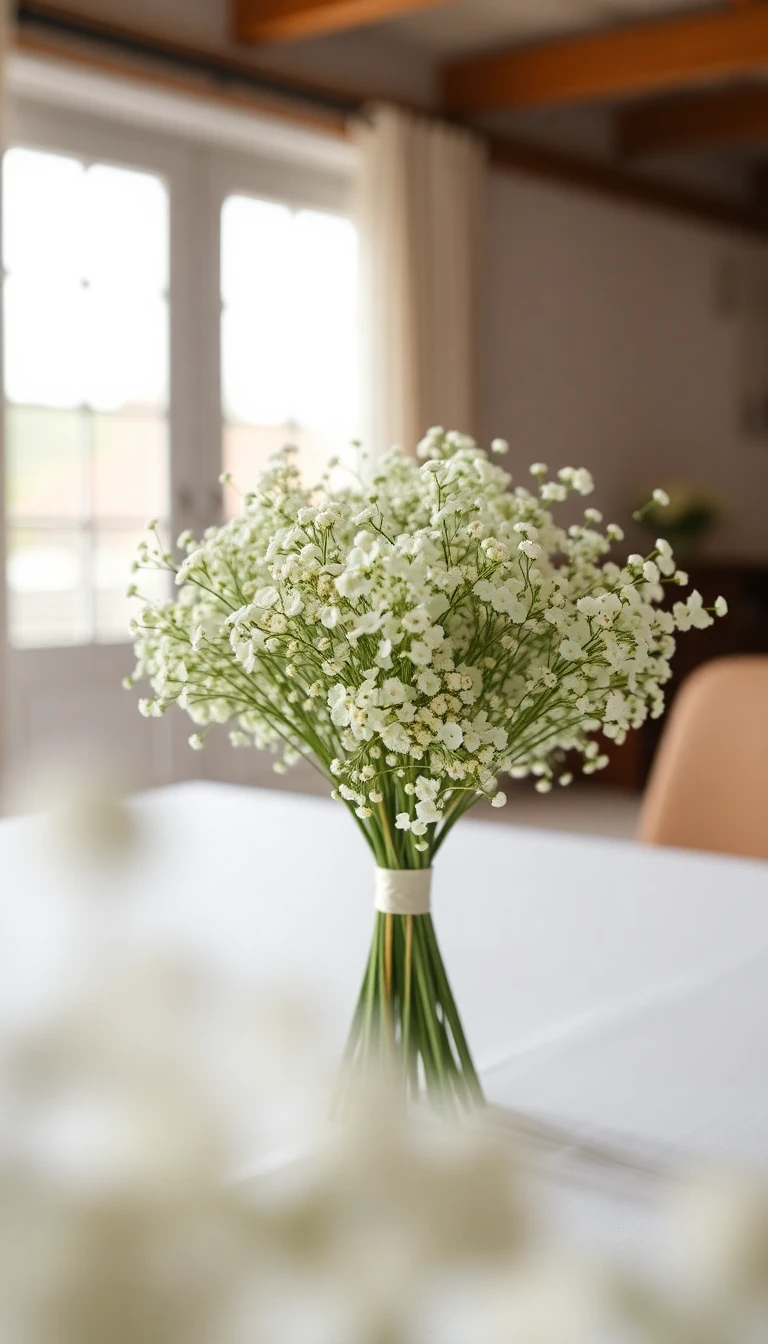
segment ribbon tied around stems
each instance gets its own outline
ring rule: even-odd
[[[430,909],[430,900],[432,869],[386,869],[377,867],[375,885],[375,907],[379,912],[404,916],[429,914]]]

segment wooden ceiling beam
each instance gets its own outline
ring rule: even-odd
[[[628,109],[618,114],[615,125],[615,145],[618,156],[626,160],[634,160],[672,153],[768,141],[768,85],[748,85],[720,89],[712,92],[648,102]]]
[[[445,68],[443,76],[444,103],[449,112],[462,113],[522,108],[624,97],[756,73],[768,66],[768,4],[747,4],[585,34],[455,62]]]
[[[234,0],[234,36],[237,41],[252,44],[262,44],[310,38],[381,22],[446,3],[446,0]]]
[[[614,165],[564,151],[550,149],[524,140],[493,136],[488,139],[490,160],[492,166],[560,187],[570,188],[580,193],[599,197],[617,204],[657,213],[707,227],[730,230],[768,242],[768,215],[756,203],[743,205],[700,189],[668,183],[622,170]]]

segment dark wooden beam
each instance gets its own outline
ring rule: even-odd
[[[615,142],[618,155],[626,160],[637,159],[663,154],[763,141],[768,140],[768,85],[746,85],[723,88],[710,92],[647,102],[628,109],[618,115],[615,124]]]
[[[752,175],[752,201],[755,209],[768,224],[768,159],[758,164]]]
[[[768,67],[768,4],[750,4],[580,35],[460,61],[446,67],[443,77],[444,104],[449,111],[465,113],[635,96],[655,91],[750,74]]]
[[[384,21],[445,3],[447,0],[234,0],[234,37],[242,43],[269,43],[316,37],[321,35]]]
[[[641,210],[665,214],[691,223],[743,233],[768,243],[768,218],[761,209],[729,201],[718,195],[639,176],[599,161],[541,147],[525,141],[493,137],[489,141],[491,165],[558,186],[568,188]]]

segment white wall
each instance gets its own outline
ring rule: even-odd
[[[740,429],[744,325],[742,312],[724,312],[717,298],[723,279],[768,265],[768,250],[733,236],[503,173],[491,174],[479,367],[479,429],[484,437],[497,434],[510,438],[517,472],[534,460],[588,466],[599,482],[595,503],[623,526],[637,491],[671,477],[703,485],[729,499],[729,517],[706,548],[711,554],[768,559],[768,439],[747,439]],[[764,370],[768,390],[768,349]]]

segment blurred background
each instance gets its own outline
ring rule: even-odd
[[[310,789],[308,773],[277,780],[267,759],[213,743],[193,754],[183,722],[145,723],[120,681],[133,667],[128,633],[130,560],[149,517],[166,537],[201,529],[239,507],[237,494],[217,482],[226,470],[244,492],[276,446],[296,442],[308,477],[331,451],[352,461],[351,439],[360,434],[374,453],[393,441],[409,447],[433,420],[512,444],[508,466],[520,481],[533,460],[586,466],[596,476],[596,505],[627,532],[627,548],[647,551],[662,531],[708,602],[722,592],[731,612],[704,640],[681,636],[675,685],[704,657],[768,650],[768,203],[764,150],[768,89],[758,75],[768,56],[768,24],[762,4],[689,5],[671,0],[265,0],[69,0],[69,4],[11,4],[6,39],[2,232],[5,424],[2,768],[9,777],[39,761],[106,757],[117,777],[138,787],[198,776]],[[617,750],[601,777],[554,800],[526,793],[506,815],[535,824],[631,835],[659,731],[650,724]],[[671,507],[641,530],[631,517],[655,485],[669,491]]]

